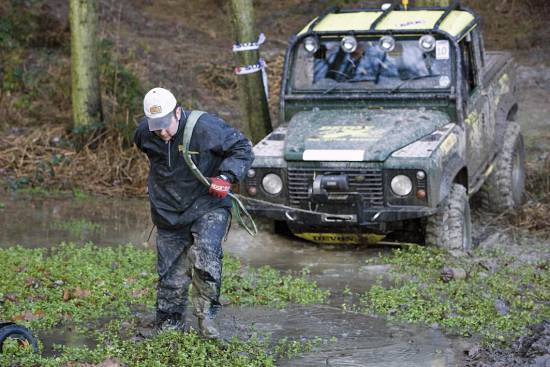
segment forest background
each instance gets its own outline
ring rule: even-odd
[[[146,195],[147,160],[131,145],[132,132],[142,115],[142,97],[149,88],[161,86],[172,90],[184,107],[214,112],[236,127],[245,127],[240,116],[234,57],[231,48],[233,41],[226,1],[220,0],[99,0],[100,25],[99,29],[101,82],[104,123],[99,134],[93,135],[80,144],[75,144],[83,132],[73,128],[71,106],[69,2],[64,0],[5,0],[0,3],[0,134],[0,175],[5,189],[45,188],[49,190],[81,190],[98,194],[136,196]],[[548,66],[550,51],[550,5],[544,0],[501,0],[475,1],[469,0],[461,3],[478,11],[482,17],[487,49],[509,49],[522,65]],[[258,31],[267,34],[267,41],[260,52],[268,65],[271,115],[274,126],[278,123],[278,96],[282,66],[288,38],[326,8],[336,5],[352,8],[380,5],[381,1],[357,1],[335,0],[310,1],[284,0],[277,1],[257,0],[254,4]],[[530,182],[538,185],[541,178],[537,175]]]

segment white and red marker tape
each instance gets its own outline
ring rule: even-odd
[[[234,45],[233,46],[233,52],[239,52],[256,50],[267,40],[263,32],[259,36],[258,40],[256,42],[242,43],[238,43]]]
[[[269,95],[268,80],[267,72],[266,71],[267,65],[264,59],[260,58],[258,64],[249,65],[242,67],[235,67],[235,74],[240,75],[245,75],[250,74],[261,71],[262,73],[262,79],[265,91],[266,99]]]

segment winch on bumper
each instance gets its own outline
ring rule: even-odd
[[[429,216],[436,213],[438,209],[417,206],[367,209],[359,211],[355,214],[336,214],[311,211],[265,201],[248,197],[240,197],[249,211],[253,214],[273,219],[301,225],[313,226],[334,227],[342,228],[342,226],[347,224],[352,227],[361,227],[383,232],[389,230],[388,225],[392,222],[397,222]]]
[[[249,196],[241,198],[248,210],[253,214],[279,221],[284,221],[294,227],[301,226],[306,228],[332,230],[339,232],[360,229],[369,230],[378,233],[386,233],[399,228],[402,222],[435,214],[437,209],[428,206],[426,196],[418,198],[416,192],[426,193],[426,177],[416,178],[418,170],[405,170],[397,172],[392,170],[383,170],[378,167],[319,167],[290,165],[286,169],[252,172],[241,189],[245,192],[254,193],[253,197]],[[389,183],[398,175],[404,175],[411,178],[411,193],[403,197],[384,194],[392,190]],[[269,173],[280,177],[280,192],[274,196],[264,189],[263,180]]]

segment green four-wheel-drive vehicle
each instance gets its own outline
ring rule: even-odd
[[[525,178],[523,141],[518,124],[514,122],[517,110],[515,64],[508,53],[485,51],[478,15],[456,3],[447,8],[420,8],[408,9],[396,4],[377,9],[345,10],[333,9],[316,18],[292,39],[286,56],[280,102],[281,125],[254,147],[256,158],[241,191],[247,194],[245,201],[249,211],[287,224],[295,235],[320,243],[356,243],[389,240],[397,233],[407,233],[422,242],[452,250],[464,251],[472,247],[470,207],[469,200],[476,192],[486,209],[497,213],[517,206],[522,202]]]

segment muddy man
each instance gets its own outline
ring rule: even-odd
[[[152,220],[158,229],[157,240],[158,263],[157,268],[159,279],[157,287],[156,322],[158,328],[184,330],[189,287],[192,282],[192,300],[195,314],[198,318],[199,331],[203,337],[213,339],[221,336],[213,320],[221,307],[219,300],[221,282],[223,250],[221,244],[227,232],[231,218],[231,202],[228,194],[231,184],[243,179],[254,158],[251,142],[238,130],[229,126],[220,118],[211,114],[203,114],[196,123],[190,142],[190,151],[195,152],[192,159],[204,176],[209,177],[210,187],[206,187],[198,181],[184,160],[182,149],[184,130],[190,111],[183,110],[172,93],[164,88],[154,88],[146,94],[143,101],[145,116],[135,132],[134,141],[138,148],[147,155],[150,163],[148,186]]]

